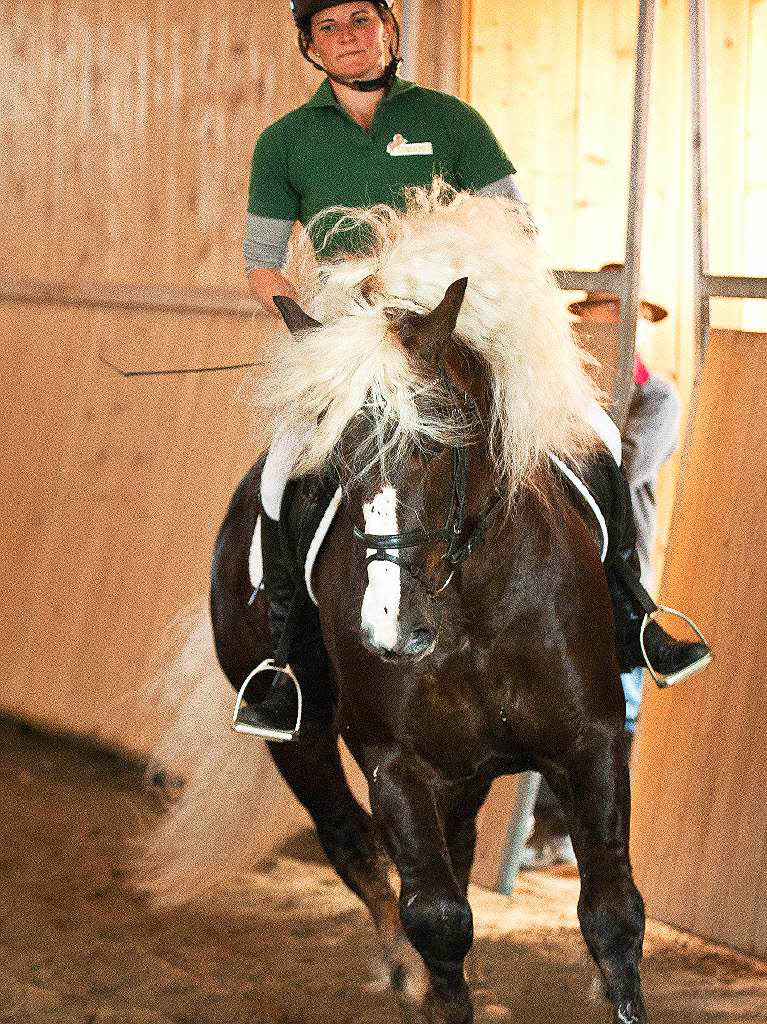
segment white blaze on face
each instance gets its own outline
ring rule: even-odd
[[[361,620],[363,629],[369,633],[372,643],[388,650],[394,649],[397,639],[400,598],[400,566],[381,560],[371,562],[368,566],[368,583],[362,603]],[[398,533],[396,509],[396,493],[393,487],[387,486],[368,503],[363,505],[363,511],[366,533],[384,535]],[[367,555],[374,554],[374,549],[367,548]]]

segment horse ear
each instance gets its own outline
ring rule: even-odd
[[[447,289],[443,298],[439,304],[426,318],[439,325],[444,331],[446,339],[452,334],[455,328],[465,294],[468,282],[468,277],[463,277],[453,282]]]
[[[320,323],[307,314],[296,301],[287,296],[275,295],[273,301],[290,332],[294,335],[306,330],[321,327]]]
[[[429,313],[421,315],[414,315],[410,325],[410,338],[402,337],[406,347],[417,347],[420,356],[427,361],[436,364],[444,347],[452,335],[459,315],[469,278],[465,277],[457,280],[449,286],[439,304]]]

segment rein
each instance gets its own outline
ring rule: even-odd
[[[374,550],[366,558],[366,567],[375,561],[389,562],[402,568],[433,597],[445,590],[452,580],[456,569],[466,561],[480,544],[484,542],[489,521],[501,503],[501,495],[497,494],[488,503],[473,530],[465,540],[459,541],[465,529],[466,509],[466,489],[468,454],[465,445],[453,448],[453,496],[447,521],[443,527],[430,530],[418,528],[395,534],[368,534],[354,526],[354,538]],[[441,558],[452,567],[446,581],[437,587],[422,570],[394,552],[439,542],[447,543],[447,549]]]

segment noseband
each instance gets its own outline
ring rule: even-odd
[[[446,524],[441,528],[432,529],[418,528],[394,534],[368,534],[354,526],[354,538],[373,550],[366,558],[366,567],[375,561],[389,562],[403,569],[433,597],[442,592],[450,583],[457,567],[461,566],[471,555],[478,545],[484,542],[489,519],[501,504],[500,493],[491,499],[468,537],[460,541],[465,529],[466,509],[466,490],[468,455],[465,445],[453,448],[453,493],[450,510]],[[447,580],[437,587],[425,572],[396,553],[408,549],[439,542],[447,544],[447,549],[441,558],[451,567]],[[472,404],[470,398],[466,394],[465,399]]]

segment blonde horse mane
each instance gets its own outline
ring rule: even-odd
[[[294,469],[294,475],[318,471],[331,457],[347,424],[362,410],[373,424],[367,446],[355,465],[360,471],[373,462],[397,462],[410,447],[426,439],[454,445],[465,440],[463,426],[434,412],[445,407],[446,397],[439,379],[429,379],[398,337],[396,312],[433,310],[453,281],[467,276],[468,285],[455,332],[460,342],[478,355],[486,367],[492,393],[492,414],[488,442],[498,473],[506,481],[510,495],[532,476],[547,452],[576,462],[594,446],[595,438],[588,421],[589,405],[600,397],[584,368],[592,359],[577,345],[561,298],[523,205],[504,198],[458,193],[436,178],[430,188],[409,188],[404,211],[381,205],[368,209],[335,208],[338,221],[325,238],[325,246],[342,232],[359,241],[358,251],[341,259],[315,260],[309,238],[316,224],[310,223],[291,259],[287,273],[295,279],[305,309],[322,324],[291,344],[281,328],[268,347],[261,374],[254,382],[253,400],[269,437],[279,430],[305,431],[305,424],[319,421]]]

